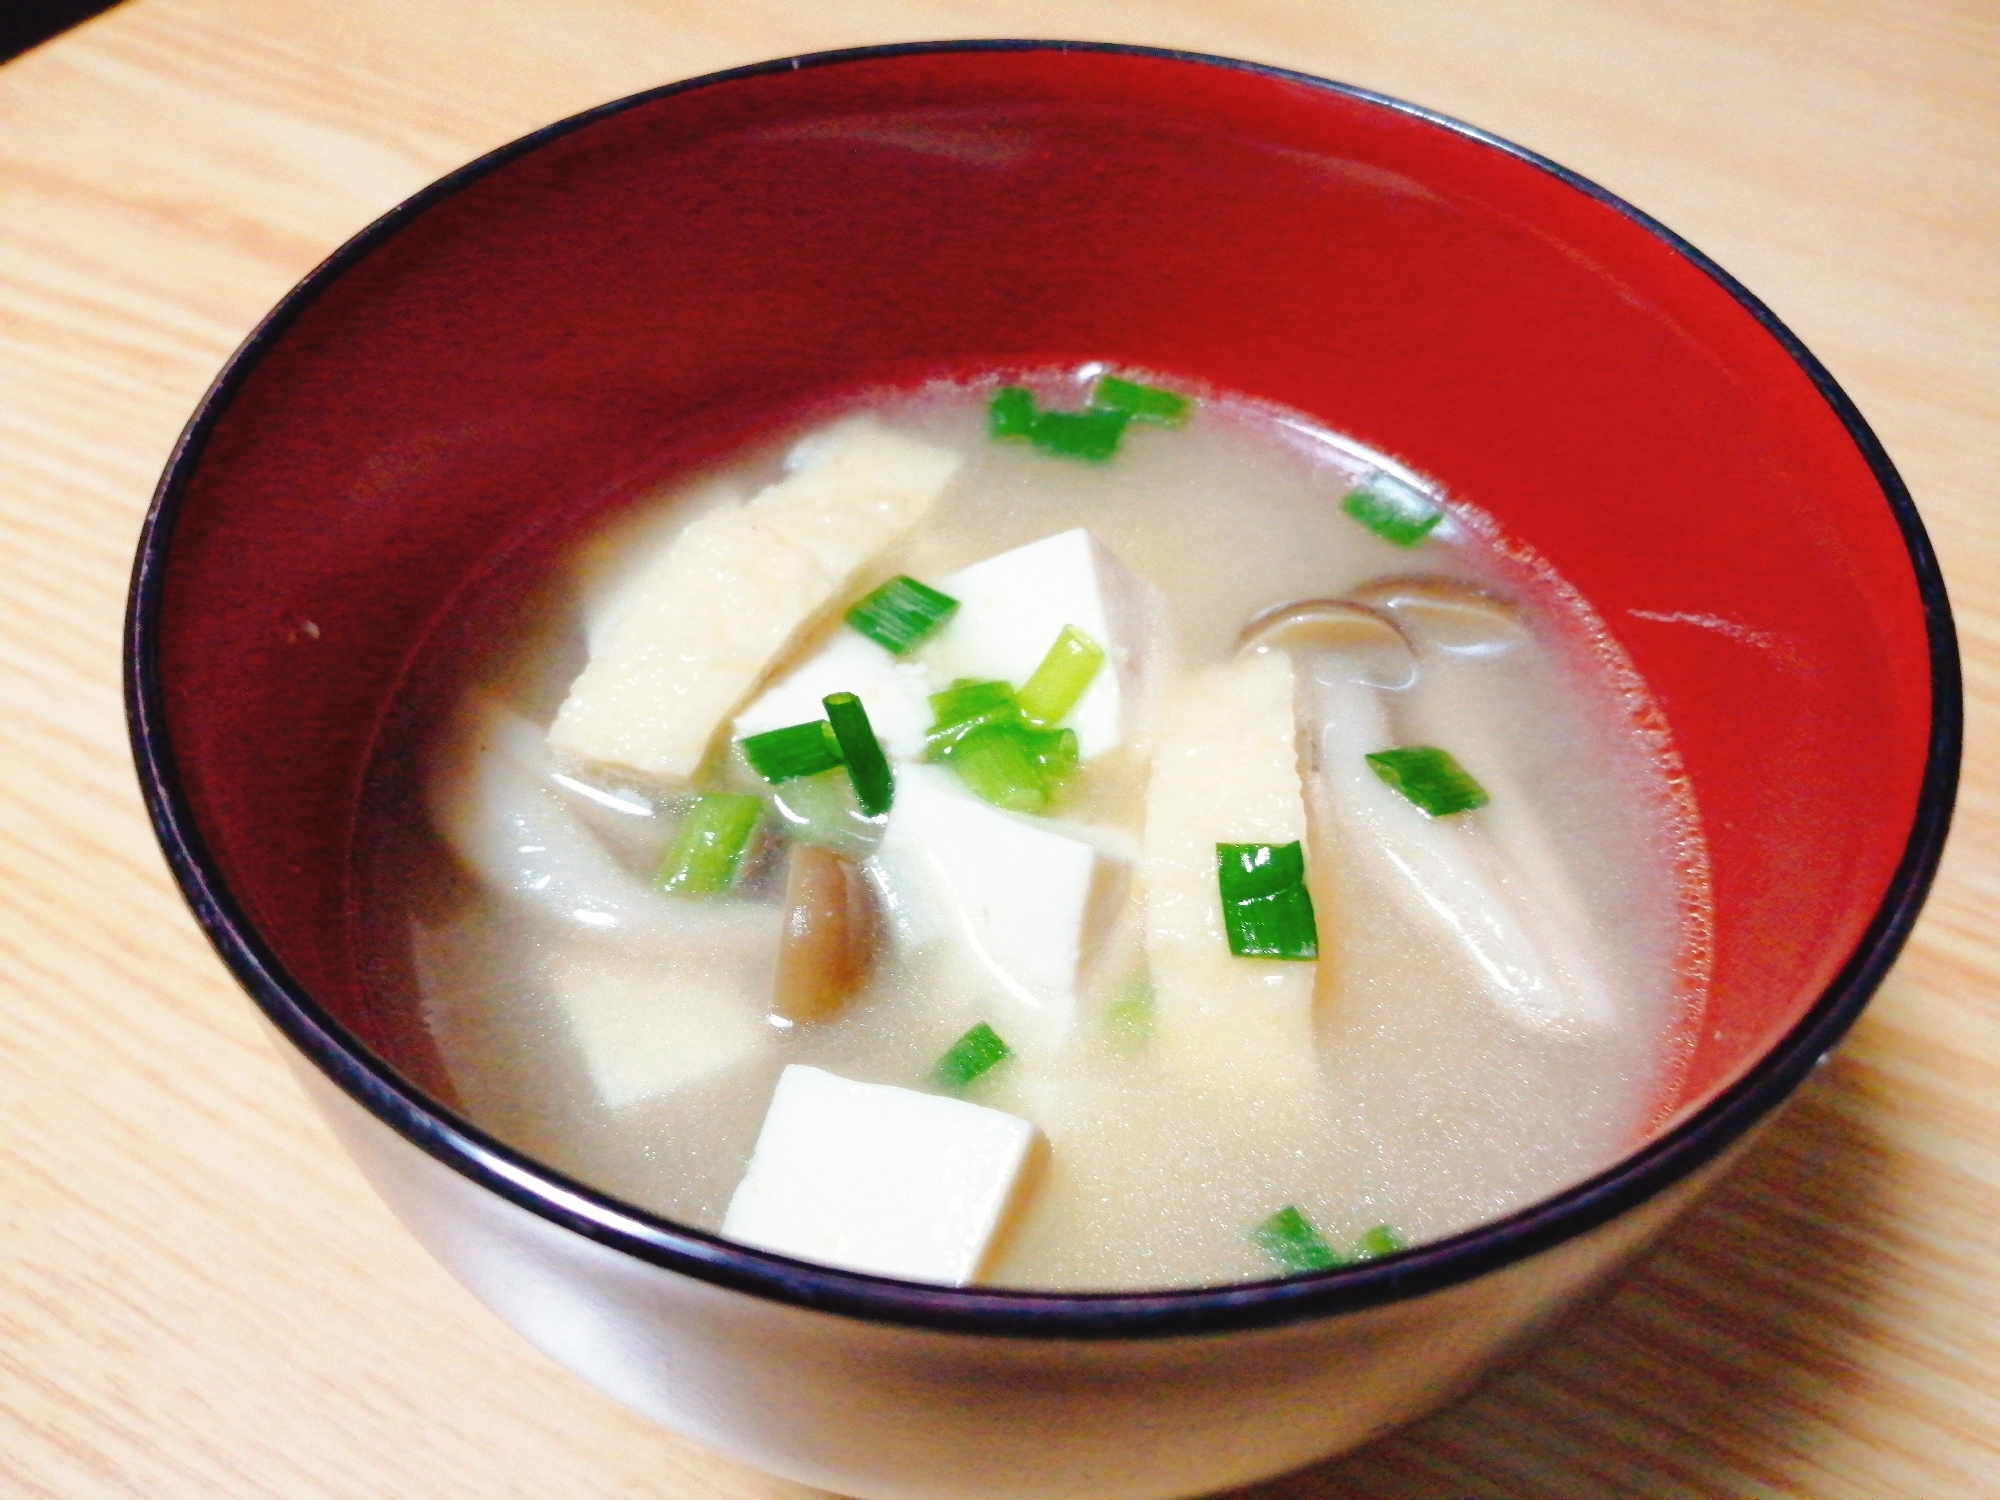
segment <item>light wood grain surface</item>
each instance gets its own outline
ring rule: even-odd
[[[1264,1500],[1490,1496],[1987,1500],[2000,1495],[2000,863],[1993,728],[2000,689],[2000,185],[2000,6],[1993,0],[1127,0],[815,0],[138,0],[0,69],[0,1159],[0,1496],[185,1500],[387,1496],[762,1500],[804,1494],[645,1426],[538,1358],[476,1305],[390,1221],[308,1110],[170,887],[134,790],[118,698],[118,632],[131,545],[156,474],[205,383],[263,310],[341,239],[442,172],[537,125],[638,88],[787,52],[932,36],[1064,35],[1210,50],[1297,67],[1420,101],[1538,149],[1629,197],[1693,239],[1769,301],[1845,383],[1903,468],[1946,564],[1967,656],[1969,753],[1957,827],[1941,880],[1908,954],[1844,1050],[1713,1201],[1586,1323],[1455,1408],[1346,1460],[1266,1486]]]

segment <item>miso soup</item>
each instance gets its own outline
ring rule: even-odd
[[[1391,1252],[1512,1212],[1614,1163],[1656,1121],[1702,1000],[1706,865],[1661,720],[1590,606],[1471,502],[1295,413],[1149,376],[1093,367],[873,394],[694,473],[671,474],[549,556],[517,548],[433,635],[391,715],[366,798],[359,913],[380,986],[421,1010],[463,1111],[495,1136],[582,1181],[671,1219],[795,1256],[913,1280],[1050,1289],[1162,1288],[1271,1277]]]

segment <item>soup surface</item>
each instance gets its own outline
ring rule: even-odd
[[[1585,603],[1474,507],[1296,414],[1217,396],[1044,440],[994,407],[995,382],[880,394],[649,491],[537,566],[518,548],[432,638],[391,715],[365,804],[357,909],[378,985],[421,1009],[463,1111],[500,1139],[619,1198],[708,1231],[752,1222],[751,1157],[785,1195],[773,1091],[795,1079],[807,1137],[845,1129],[804,1085],[882,1084],[835,1109],[885,1110],[837,1161],[924,1201],[927,1170],[988,1193],[970,1231],[917,1221],[952,1210],[889,1202],[881,1236],[971,1235],[959,1274],[833,1248],[812,1257],[920,1278],[1059,1290],[1164,1287],[1269,1277],[1441,1237],[1524,1206],[1613,1163],[1655,1120],[1698,1006],[1704,960],[1701,845],[1658,716]],[[733,584],[710,597],[685,564],[754,497],[812,491],[838,511],[842,473],[888,454],[936,493],[822,556],[824,598],[796,625],[743,582],[764,564],[714,543]],[[815,721],[838,692],[857,693],[888,765],[890,808],[871,817],[858,761],[828,732],[829,765],[776,781],[759,774],[754,736]],[[950,689],[995,681],[1040,704],[1039,735],[994,744],[1049,748],[1040,773],[953,751]],[[899,654],[849,624],[843,612],[899,576],[955,604]],[[898,1115],[903,1093],[970,1104],[1029,1125],[996,1169],[951,1115]],[[1020,378],[1031,411],[1086,412],[1101,370]],[[794,950],[804,846],[844,927]],[[610,681],[647,611],[661,646],[627,683]],[[896,1152],[934,1135],[958,1166],[903,1162]]]

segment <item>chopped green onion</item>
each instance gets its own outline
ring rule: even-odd
[[[959,1092],[995,1066],[1013,1055],[1011,1049],[988,1024],[981,1022],[964,1033],[938,1061],[933,1071],[933,1081],[951,1092]]]
[[[1397,1253],[1407,1248],[1406,1243],[1396,1231],[1388,1226],[1375,1226],[1364,1233],[1353,1258],[1359,1262]]]
[[[940,743],[934,757],[950,767],[967,788],[981,799],[1011,811],[1034,813],[1045,811],[1077,768],[1079,751],[1073,730],[1038,730],[1019,723],[994,723],[976,726],[968,732]]]
[[[1296,841],[1285,845],[1251,844],[1216,844],[1222,912],[1231,950],[1237,956],[1301,960],[1315,959],[1318,954],[1314,909],[1305,883],[1302,845]]]
[[[1079,742],[1074,731],[1069,729],[1043,729],[1024,727],[1016,731],[1025,747],[1041,768],[1045,779],[1049,782],[1051,795],[1076,771],[1080,762]]]
[[[1154,1012],[1154,992],[1149,974],[1142,969],[1128,981],[1119,997],[1106,1009],[1104,1023],[1115,1045],[1125,1050],[1134,1050],[1145,1045],[1151,1035]]]
[[[1108,377],[1099,381],[1090,406],[1081,412],[1038,411],[1033,393],[1023,387],[1002,387],[989,399],[989,435],[1000,440],[1025,439],[1049,454],[1097,462],[1107,460],[1116,452],[1126,426],[1136,416],[1175,425],[1160,398],[1184,404],[1185,398]],[[1109,385],[1109,399],[1097,398]]]
[[[995,439],[1025,439],[1030,437],[1036,418],[1035,401],[1032,392],[1024,388],[1011,386],[998,389],[991,398],[989,405],[989,433]]]
[[[1042,763],[1019,726],[989,725],[958,739],[941,757],[966,787],[983,800],[1011,811],[1032,813],[1044,810],[1053,798],[1053,787]]]
[[[1376,775],[1428,815],[1439,817],[1482,807],[1490,798],[1481,785],[1446,750],[1428,746],[1413,746],[1367,754],[1366,759]]]
[[[1342,1259],[1326,1242],[1297,1206],[1286,1205],[1254,1228],[1249,1236],[1255,1243],[1288,1271],[1301,1272],[1330,1269],[1343,1264]]]
[[[1104,650],[1079,628],[1067,624],[1017,696],[1020,711],[1029,721],[1041,725],[1055,724],[1074,708],[1106,660]]]
[[[903,654],[944,624],[958,608],[958,601],[904,574],[882,584],[845,612],[846,623],[893,654]]]
[[[1348,515],[1385,540],[1399,547],[1413,548],[1432,531],[1443,517],[1443,508],[1421,491],[1386,474],[1377,473],[1343,499],[1342,508]]]
[[[1106,461],[1114,454],[1130,418],[1126,412],[1109,410],[1086,410],[1081,412],[1043,412],[1036,415],[1029,433],[1030,440],[1037,448],[1054,455],[1098,462]]]
[[[1019,706],[1012,687],[1007,682],[961,679],[943,692],[929,696],[934,721],[926,735],[926,756],[934,760],[944,758],[956,744],[977,730],[995,725],[1012,726],[1022,723]]]
[[[1080,756],[1074,731],[1033,726],[1023,716],[1013,690],[1005,681],[965,680],[930,698],[935,720],[926,735],[926,758],[949,765],[968,789],[987,802],[1017,812],[1039,812],[1046,809],[1078,766]]]
[[[960,678],[940,693],[931,695],[929,700],[935,718],[940,722],[960,722],[976,716],[983,716],[998,712],[1004,716],[1015,712],[1017,708],[1013,688],[1003,680]]]
[[[767,782],[777,783],[827,770],[842,763],[841,749],[830,724],[823,719],[751,735],[740,742],[750,766]]]
[[[893,780],[887,760],[873,731],[864,707],[855,694],[843,692],[829,695],[822,700],[852,782],[857,800],[864,814],[872,818],[887,814],[893,799]]]
[[[1193,405],[1191,398],[1170,391],[1106,375],[1096,382],[1091,395],[1091,404],[1096,407],[1125,413],[1134,419],[1169,427],[1184,426]]]
[[[699,796],[682,819],[673,844],[661,866],[655,881],[659,888],[670,893],[693,896],[715,895],[728,890],[735,880],[740,860],[761,818],[765,803],[756,795],[720,793]]]

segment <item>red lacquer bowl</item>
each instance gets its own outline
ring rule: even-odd
[[[526,1334],[638,1408],[781,1473],[857,1495],[1171,1495],[1238,1482],[1336,1449],[1430,1405],[1645,1239],[1847,1028],[1907,935],[1940,854],[1955,784],[1961,700],[1946,595],[1913,506],[1879,444],[1828,374],[1748,292],[1654,221],[1544,159],[1406,104],[1268,68],[1126,48],[986,43],[862,51],[785,61],[674,86],[564,121],[459,171],[368,228],[292,292],[233,358],[185,432],[142,538],[130,610],[129,705],[140,772],[162,844],[198,917],[386,1196],[447,1262]],[[1503,1221],[1379,1262],[1274,1283],[1146,1295],[1046,1295],[925,1288],[790,1262],[662,1221],[522,1158],[443,1105],[420,1025],[360,982],[346,922],[358,787],[387,699],[438,613],[505,548],[623,494],[634,474],[721,451],[775,412],[839,388],[1084,358],[1176,373],[1296,408],[1405,461],[1496,517],[1592,601],[1665,710],[1698,805],[1714,875],[1715,960],[1707,1017],[1668,1124],[1614,1169]]]

